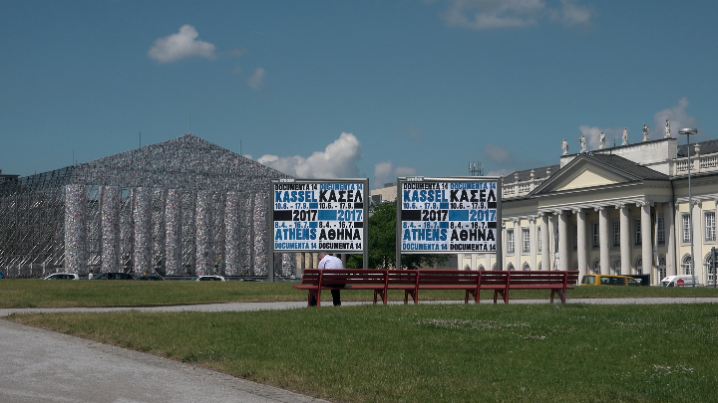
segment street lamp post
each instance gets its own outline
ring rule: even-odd
[[[694,234],[695,232],[693,224],[693,208],[692,201],[691,178],[691,171],[690,142],[690,135],[698,133],[696,128],[684,128],[679,130],[679,134],[688,136],[687,137],[688,171],[689,202],[690,237],[691,253],[691,271],[693,287],[696,287],[695,267],[694,252]]]

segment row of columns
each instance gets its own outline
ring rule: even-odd
[[[590,269],[588,259],[587,228],[586,209],[579,208],[570,210],[562,210],[551,213],[539,213],[542,223],[542,228],[548,228],[548,232],[542,235],[542,270],[549,270],[554,268],[551,261],[553,251],[558,250],[558,270],[570,270],[569,237],[569,213],[577,214],[577,248],[578,266],[581,273],[586,274]],[[653,266],[653,243],[651,237],[651,210],[652,202],[643,201],[635,204],[640,208],[641,244],[641,251],[644,273],[651,273]],[[610,274],[610,250],[612,242],[608,210],[611,206],[600,206],[593,208],[598,214],[600,273],[605,274]],[[620,240],[621,274],[630,274],[632,241],[630,233],[629,205],[621,204],[614,207],[620,211]],[[667,270],[671,273],[675,272],[673,265],[675,261],[675,238],[673,234],[673,203],[663,203],[664,220],[667,257]],[[554,246],[555,223],[552,216],[556,217],[558,228],[558,248]],[[514,224],[514,234],[518,229],[518,225]],[[694,239],[700,239],[700,229],[698,233]],[[520,253],[517,253],[516,260],[520,259]]]
[[[213,254],[213,231],[217,230],[216,220],[220,218],[220,226],[224,234],[221,259],[227,275],[238,275],[240,271],[240,194],[236,192],[227,192],[219,217],[212,217],[212,191],[197,191],[194,215],[195,240],[195,275],[207,275],[218,259]],[[66,189],[65,206],[65,269],[70,272],[86,273],[87,269],[86,238],[87,225],[85,216],[86,190],[85,185],[67,185]],[[120,271],[120,187],[108,186],[99,189],[101,241],[101,272]],[[135,273],[152,272],[152,189],[139,187],[133,189],[132,225],[133,233],[132,255],[133,269]],[[164,198],[164,252],[166,275],[182,274],[182,191],[178,189],[168,189]],[[261,225],[254,227],[254,260],[253,274],[260,276],[267,274],[266,256],[259,256],[264,252],[263,245],[256,245],[257,240],[263,243],[266,238],[264,219],[264,201],[261,194],[257,194],[252,219]]]

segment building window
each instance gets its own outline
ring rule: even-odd
[[[541,252],[542,250],[542,237],[541,228],[540,226],[536,228],[537,232],[537,248],[538,252]]]
[[[514,265],[512,263],[508,263],[507,268],[508,271],[514,271],[515,269]]]
[[[707,274],[707,282],[710,284],[714,284],[715,279],[715,275],[712,262],[712,257],[710,253],[709,253],[705,261],[704,270]]]
[[[613,247],[620,247],[620,222],[618,221],[614,221],[613,224]]]
[[[522,270],[525,271],[530,271],[531,269],[530,270],[530,265],[528,263],[524,263],[522,267]]]
[[[643,274],[642,259],[643,258],[640,258],[636,260],[636,274],[640,275]]]
[[[692,275],[691,264],[691,259],[690,255],[686,255],[682,260],[682,264],[681,264],[684,275]]]
[[[658,244],[665,244],[665,222],[664,217],[658,217],[657,220],[657,240]]]
[[[525,253],[529,253],[530,251],[530,230],[528,229],[522,229],[522,252]]]
[[[641,221],[640,219],[636,219],[635,221],[634,219],[635,237],[635,245],[639,246],[642,245],[642,238],[641,229],[642,231],[641,225]]]
[[[682,242],[685,243],[690,243],[691,239],[691,230],[690,215],[688,214],[683,214],[682,217]]]
[[[592,270],[594,274],[601,274],[600,260],[599,259],[595,259],[593,263]]]
[[[619,259],[615,259],[613,265],[613,274],[617,275],[621,275],[621,260]]]
[[[515,251],[514,235],[514,231],[512,230],[507,230],[507,253],[512,255]]]
[[[705,241],[711,242],[716,241],[716,215],[715,211],[709,211],[704,214],[705,230]]]
[[[592,226],[592,240],[593,240],[592,244],[593,248],[598,248],[600,243],[599,227],[599,223],[593,223]]]
[[[659,264],[657,269],[658,273],[658,279],[659,281],[666,277],[666,261],[665,257],[659,257]]]

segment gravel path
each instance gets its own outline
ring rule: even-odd
[[[299,309],[306,307],[306,302],[244,302],[188,305],[142,307],[73,308],[6,308],[0,309],[0,318],[15,313],[35,313],[42,312],[46,313],[63,312],[101,312],[124,311],[159,312],[182,312],[186,311],[205,312],[235,312],[269,310]],[[698,303],[718,303],[718,298],[691,297],[689,298],[598,298],[568,299],[566,303],[573,304],[623,305],[637,304],[641,305],[650,304],[675,304]],[[511,299],[510,304],[546,304],[550,303],[548,299]],[[449,301],[420,301],[421,304],[459,304],[464,302],[457,300]],[[344,302],[343,306],[369,305],[373,302]],[[481,304],[492,304],[494,300],[482,299]],[[404,303],[399,301],[390,301],[389,305],[398,305]],[[331,301],[326,301],[322,307],[331,307]]]
[[[270,403],[283,402],[325,402],[320,400],[237,378],[202,368],[143,353],[26,326],[0,319],[0,402],[35,403],[142,403],[146,402],[189,403],[222,402]]]

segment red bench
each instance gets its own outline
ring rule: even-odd
[[[566,303],[566,290],[570,289],[574,289],[573,285],[577,283],[579,275],[579,271],[509,271],[509,277],[508,288],[506,291],[505,302],[508,303],[508,291],[509,290],[530,289],[545,289],[551,291],[550,298],[552,304],[554,301],[554,295],[558,294],[562,303]],[[496,294],[494,298],[496,301]]]
[[[372,269],[305,269],[302,278],[301,285],[296,285],[292,288],[308,291],[308,306],[311,306],[312,295],[316,298],[317,306],[321,306],[321,290],[374,290],[374,301],[375,305],[377,301],[377,296],[381,296],[382,301],[385,305],[388,302],[386,297],[388,270]]]
[[[404,290],[404,304],[406,304],[410,295],[414,303],[418,304],[419,290],[465,290],[465,303],[469,302],[469,296],[473,297],[475,303],[480,303],[480,290],[494,290],[494,304],[500,295],[505,304],[509,304],[509,290],[528,289],[545,289],[551,291],[551,304],[556,293],[560,296],[562,303],[566,303],[566,290],[573,289],[578,279],[578,271],[470,271],[448,270],[391,270],[369,269],[305,269],[301,284],[292,288],[308,291],[308,307],[313,295],[317,301],[317,306],[321,306],[321,290],[374,290],[374,304],[380,296],[383,304],[387,305],[387,294],[389,290]]]

